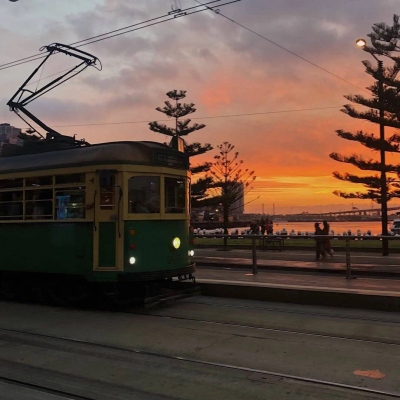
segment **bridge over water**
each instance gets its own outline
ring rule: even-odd
[[[344,211],[339,211],[324,213],[312,213],[292,214],[284,216],[279,216],[285,218],[289,221],[306,221],[326,219],[326,220],[335,221],[351,220],[353,221],[376,220],[381,220],[381,210],[377,208],[362,209],[354,208],[352,210]],[[388,214],[392,214],[400,210],[400,205],[395,207],[388,207]]]
[[[352,210],[323,213],[313,213],[291,214],[276,215],[271,217],[274,222],[285,221],[289,221],[294,222],[323,220],[325,219],[329,221],[339,221],[348,220],[353,221],[376,220],[381,220],[381,210],[377,208],[362,209],[354,208]],[[259,220],[263,217],[258,214],[253,214],[249,215],[243,215],[240,221],[228,221],[228,228],[234,228],[249,227],[254,220]],[[223,228],[223,221],[208,221],[196,222],[192,221],[191,225],[195,228],[211,230],[219,228]],[[395,207],[388,207],[388,213],[392,212],[400,211],[400,206]]]
[[[345,211],[333,212],[318,214],[320,215],[333,216],[339,216],[354,215],[363,216],[370,215],[381,216],[381,212],[380,208],[375,208],[363,209],[353,208],[353,209],[349,211]],[[400,206],[396,206],[398,207],[388,207],[388,212],[393,211],[398,211],[400,210]]]

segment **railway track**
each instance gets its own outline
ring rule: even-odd
[[[332,309],[328,308],[330,312],[320,312],[322,311],[315,312],[307,311],[303,311],[299,309],[291,310],[279,308],[269,307],[257,307],[245,305],[219,303],[208,301],[198,301],[194,302],[190,301],[186,301],[186,303],[195,304],[199,304],[208,306],[219,307],[223,307],[236,309],[240,309],[255,310],[272,312],[277,313],[292,314],[310,316],[322,317],[326,318],[349,319],[370,322],[376,322],[396,324],[400,324],[400,318],[396,321],[392,319],[374,318],[366,317],[362,317],[355,315],[350,315],[332,314]]]
[[[70,392],[65,391],[47,387],[42,385],[34,384],[17,379],[13,379],[2,376],[0,376],[0,383],[7,385],[7,387],[2,386],[3,397],[7,388],[7,394],[14,397],[17,390],[18,392],[18,399],[39,398],[47,400],[97,400],[96,398],[77,395]],[[10,392],[15,393],[13,394],[9,394]]]
[[[400,399],[400,393],[363,387],[355,385],[351,385],[328,380],[315,379],[310,377],[283,373],[274,371],[247,367],[225,363],[221,363],[198,359],[179,355],[175,355],[143,350],[138,348],[128,348],[121,346],[111,345],[51,335],[46,335],[28,331],[7,329],[1,328],[0,332],[22,336],[26,338],[36,338],[77,345],[98,349],[104,349],[155,358],[181,363],[200,365],[209,367],[253,374],[258,374],[261,380],[267,381],[273,378],[281,379],[326,387],[328,388],[344,390],[347,394],[356,393],[383,399],[395,398]],[[0,376],[0,381],[23,387],[25,387],[46,393],[53,394],[63,398],[82,400],[97,400],[96,397],[91,397],[83,396],[46,386],[33,384],[27,380],[17,379],[12,379],[4,376]]]
[[[241,328],[259,331],[272,332],[306,336],[323,338],[328,339],[352,341],[357,342],[395,346],[400,346],[400,338],[398,341],[380,340],[375,340],[358,337],[354,337],[343,335],[324,334],[310,331],[273,328],[255,325],[237,324],[226,322],[222,322],[210,320],[182,317],[159,315],[150,315],[153,317],[186,321],[198,322],[199,323],[211,325],[221,325],[234,328]],[[260,338],[256,335],[243,335],[237,334],[235,335],[251,338]]]

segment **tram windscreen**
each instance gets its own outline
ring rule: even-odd
[[[173,178],[165,177],[165,213],[185,213],[186,209],[185,205],[186,195],[186,178],[182,177],[178,178]]]
[[[134,176],[129,179],[128,184],[128,213],[160,213],[160,177],[154,176]]]

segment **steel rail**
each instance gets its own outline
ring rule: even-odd
[[[393,342],[391,341],[367,339],[360,337],[354,337],[343,335],[333,335],[309,331],[302,331],[280,328],[274,328],[257,325],[249,325],[226,322],[214,321],[184,317],[180,317],[164,315],[149,314],[150,317],[154,317],[170,319],[187,321],[218,325],[227,326],[238,328],[251,329],[263,331],[282,333],[315,337],[347,341],[353,341],[363,343],[396,346],[400,346],[400,342]],[[259,338],[259,336],[244,335],[236,334],[236,336],[243,337]],[[145,313],[140,315],[146,315]]]
[[[211,306],[215,306],[222,307],[243,309],[258,310],[274,312],[280,313],[295,314],[326,317],[329,318],[348,319],[352,319],[361,321],[376,322],[388,323],[393,324],[400,324],[400,321],[395,321],[387,319],[371,318],[362,317],[356,316],[344,316],[336,314],[331,315],[320,312],[312,312],[296,310],[284,310],[275,308],[265,307],[254,307],[243,305],[221,304],[217,303],[205,302],[198,302],[187,300],[185,303],[206,305]]]
[[[228,364],[201,360],[193,358],[181,356],[175,356],[143,350],[127,348],[119,346],[96,343],[81,340],[35,333],[31,332],[0,328],[0,331],[6,331],[14,333],[67,342],[86,345],[94,347],[125,352],[159,358],[169,360],[174,360],[183,362],[221,368],[239,371],[255,373],[277,377],[302,382],[314,384],[322,386],[353,391],[367,394],[371,394],[400,399],[400,393],[367,388],[363,387],[336,382],[283,373]],[[87,398],[82,398],[82,400],[94,400]]]
[[[61,396],[66,399],[71,400],[97,400],[96,398],[92,397],[83,396],[64,391],[63,390],[53,389],[46,386],[35,384],[20,380],[12,378],[8,378],[0,375],[0,382],[11,384],[15,386],[24,387],[24,388],[33,389],[40,392],[54,395]]]

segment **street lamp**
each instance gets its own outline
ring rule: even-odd
[[[379,114],[380,120],[379,124],[380,128],[380,134],[381,146],[380,153],[381,175],[380,179],[381,181],[381,210],[382,232],[382,236],[387,236],[388,232],[387,225],[388,225],[387,206],[387,191],[386,166],[384,145],[385,136],[384,113],[384,107],[383,96],[384,92],[383,83],[384,74],[383,69],[383,61],[379,60],[376,55],[370,52],[373,57],[378,62],[378,92]],[[383,238],[382,247],[382,255],[388,255],[388,240]],[[355,42],[357,46],[363,48],[367,45],[365,39],[359,39]]]

